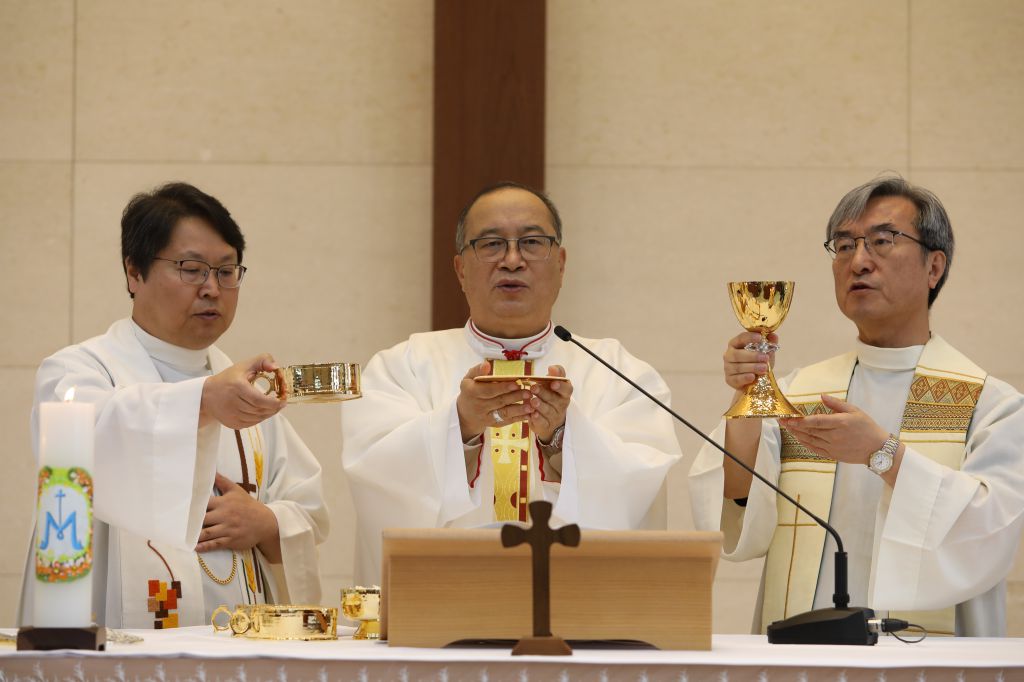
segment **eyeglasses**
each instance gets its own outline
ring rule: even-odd
[[[857,249],[857,241],[863,240],[865,248],[868,252],[881,258],[886,258],[891,252],[899,237],[904,237],[917,243],[926,249],[930,248],[926,244],[917,238],[902,232],[888,229],[877,229],[862,237],[854,237],[846,235],[835,237],[825,242],[824,246],[826,250],[834,260],[844,261],[852,258]]]
[[[223,288],[233,289],[239,287],[247,268],[239,264],[222,265],[215,267],[203,261],[190,259],[176,260],[157,257],[153,259],[169,262],[176,265],[182,282],[192,285],[203,285],[207,280],[211,271],[215,269],[218,285]]]
[[[472,247],[478,261],[491,263],[501,261],[505,256],[511,243],[515,243],[521,257],[526,261],[540,261],[547,260],[554,245],[559,243],[556,237],[545,235],[531,235],[523,237],[510,239],[492,236],[473,239],[462,250]]]

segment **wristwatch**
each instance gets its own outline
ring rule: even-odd
[[[894,457],[899,446],[899,441],[895,435],[890,434],[880,449],[872,454],[869,459],[868,468],[876,474],[881,475],[888,471],[893,466]]]
[[[565,426],[564,424],[556,428],[553,432],[549,441],[546,443],[538,439],[541,449],[544,454],[556,453],[561,451],[564,438]]]

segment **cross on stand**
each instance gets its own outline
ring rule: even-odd
[[[579,546],[580,530],[577,524],[566,525],[556,530],[548,526],[552,511],[552,504],[546,501],[535,501],[529,504],[530,515],[534,523],[528,530],[509,523],[501,528],[502,545],[507,548],[527,543],[531,546],[532,562],[533,637],[523,637],[512,650],[512,655],[571,655],[572,650],[562,638],[551,634],[550,628],[550,550],[552,544],[558,543],[571,547]]]

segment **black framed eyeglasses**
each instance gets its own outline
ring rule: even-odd
[[[463,247],[462,251],[471,247],[478,261],[491,263],[501,261],[505,256],[511,244],[515,243],[520,256],[527,261],[543,261],[548,259],[553,246],[559,243],[556,237],[545,235],[529,235],[510,239],[494,236],[482,237],[470,240],[467,246]]]
[[[216,279],[220,287],[231,289],[239,287],[247,268],[239,264],[220,265],[215,267],[203,261],[192,259],[175,260],[157,257],[153,259],[172,263],[176,265],[182,282],[192,285],[201,285],[206,282],[211,271],[216,271]]]
[[[881,258],[887,257],[891,252],[900,237],[904,237],[930,250],[930,247],[918,238],[900,231],[887,229],[874,229],[865,236],[857,237],[846,235],[841,235],[824,242],[825,249],[834,260],[847,260],[853,257],[857,249],[857,241],[863,240],[865,247],[868,252]]]

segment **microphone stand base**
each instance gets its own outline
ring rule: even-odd
[[[868,620],[875,617],[873,609],[861,607],[829,608],[815,610],[796,615],[787,619],[771,623],[766,630],[769,643],[778,644],[827,644],[850,645],[875,645],[879,635],[869,627]]]

